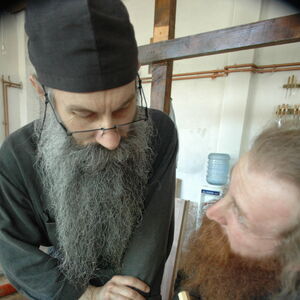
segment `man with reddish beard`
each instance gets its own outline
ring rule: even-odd
[[[197,298],[208,300],[230,300],[277,299],[299,299],[300,247],[300,129],[299,123],[288,123],[279,128],[273,127],[266,130],[257,137],[250,151],[242,157],[233,169],[229,189],[225,196],[207,209],[202,225],[198,231],[192,235],[188,249],[184,256],[182,267],[184,278],[181,288],[187,290]]]

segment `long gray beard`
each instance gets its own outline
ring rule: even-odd
[[[150,141],[153,135],[153,127],[150,121],[146,122],[141,122],[127,138],[122,139],[120,145],[116,150],[110,151],[97,144],[82,146],[75,144],[73,138],[68,137],[56,121],[51,110],[47,115],[41,138],[38,143],[37,166],[43,180],[43,187],[49,203],[49,208],[56,220],[59,245],[58,250],[61,254],[60,261],[60,269],[69,280],[77,285],[83,286],[87,285],[90,279],[94,278],[96,269],[98,275],[107,268],[117,273],[121,269],[124,253],[134,230],[142,220],[145,189],[151,169],[153,157],[153,152],[150,146]],[[35,134],[39,134],[40,123],[37,123]]]

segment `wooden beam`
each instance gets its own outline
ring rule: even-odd
[[[190,203],[190,201],[177,198],[175,198],[175,212],[174,217],[175,223],[173,244],[169,256],[165,265],[161,288],[162,299],[167,299],[165,300],[173,299],[174,285],[177,273],[179,267],[182,248],[184,240],[184,237],[186,233],[186,228]]]
[[[151,107],[161,110],[169,114],[170,108],[171,91],[172,81],[173,64],[172,60],[167,62],[153,65],[152,68],[152,77],[153,79],[151,89]],[[175,26],[176,8],[176,0],[156,0],[155,5],[154,28],[153,39],[152,39],[154,43],[170,39],[174,39]]]
[[[165,63],[157,64],[153,65],[152,72],[151,96],[151,107],[165,112],[169,114],[170,110],[171,88],[172,84],[172,80],[173,62],[167,62]]]
[[[293,15],[266,20],[234,27],[194,35],[148,45],[139,46],[139,60],[142,65],[165,62],[172,60],[176,60],[223,53],[248,49],[291,43],[300,41],[300,14]]]
[[[156,0],[155,3],[154,27],[154,31],[153,42],[157,42],[172,39],[174,39],[175,30],[176,8],[176,0]]]

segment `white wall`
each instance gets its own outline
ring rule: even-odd
[[[4,77],[7,81],[9,75],[12,81],[19,83],[20,79],[18,68],[18,46],[17,48],[18,41],[16,31],[17,33],[17,17],[14,15],[2,15],[0,21],[0,76],[4,75]],[[20,99],[19,96],[20,92],[18,89],[14,89],[10,88],[8,91],[9,102],[8,105],[12,108],[9,112],[9,116],[10,120],[9,125],[12,129],[19,127],[19,103]],[[4,136],[4,128],[3,124],[4,118],[2,90],[2,84],[0,88],[1,94],[0,117],[0,140],[3,140]]]
[[[300,81],[300,71],[261,74],[241,73],[233,73],[228,76],[215,79],[200,79],[180,81],[173,81],[172,96],[180,140],[179,161],[177,171],[177,177],[182,179],[181,198],[199,202],[201,186],[205,183],[207,156],[210,152],[225,152],[230,154],[232,158],[232,164],[236,162],[241,153],[247,151],[254,135],[258,133],[267,121],[273,117],[277,105],[285,103],[293,104],[300,103],[298,94],[286,98],[282,85],[287,82],[288,75],[295,74]],[[177,0],[177,8],[175,36],[180,37],[219,29],[295,13],[291,8],[279,2],[268,0],[214,0],[210,1],[200,0]],[[277,63],[300,62],[300,48],[299,43],[291,44],[237,52],[178,61],[174,65],[174,73],[193,72],[222,68],[227,65],[249,63],[254,63],[258,65]],[[155,0],[123,0],[131,15],[131,20],[135,27],[138,45],[148,44],[153,33],[154,11]],[[142,76],[149,76],[147,67],[142,67]],[[146,85],[145,89],[150,100],[150,85]]]
[[[232,163],[236,162],[241,153],[246,152],[254,136],[274,114],[274,110],[278,104],[288,103],[290,104],[299,103],[299,96],[300,92],[287,98],[282,86],[290,75],[294,73],[300,81],[300,71],[261,74],[237,73],[215,79],[202,79],[179,81],[174,81],[172,89],[173,106],[175,111],[180,141],[180,146],[177,176],[183,180],[181,192],[181,198],[198,201],[200,197],[200,186],[205,183],[207,156],[210,152],[228,152],[232,157]],[[190,35],[286,15],[294,13],[291,8],[272,0],[177,0],[176,37]],[[6,55],[0,55],[0,74],[10,75],[14,81],[22,81],[24,87],[23,91],[10,91],[10,116],[12,124],[12,130],[25,124],[37,117],[39,108],[35,95],[28,82],[28,77],[33,71],[26,52],[26,40],[24,32],[24,13],[16,15],[5,16],[2,21],[3,25],[4,39],[7,51]],[[174,63],[174,73],[190,72],[217,69],[231,64],[254,63],[258,65],[277,63],[300,62],[300,43],[291,44],[210,56],[179,61]],[[127,7],[136,32],[136,37],[139,45],[148,44],[153,34],[154,10],[155,0],[123,0]],[[150,102],[150,84],[145,84],[145,92]],[[141,76],[149,76],[147,67],[141,67]],[[0,104],[0,122],[2,119],[2,105]],[[1,128],[0,133],[0,142],[4,138]]]
[[[22,89],[8,88],[9,124],[9,132],[12,132],[36,118],[37,118],[39,110],[39,106],[33,90],[28,79],[30,74],[34,72],[32,67],[29,61],[26,47],[27,43],[26,36],[24,30],[24,22],[25,16],[24,12],[16,14],[6,14],[0,16],[0,75],[4,75],[6,80],[10,77],[11,81],[18,83],[22,83]],[[0,90],[1,94],[0,111],[0,144],[4,139],[3,112],[2,85],[1,85]]]

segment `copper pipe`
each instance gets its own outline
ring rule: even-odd
[[[296,66],[300,66],[300,62],[296,62],[294,63],[289,63],[279,64],[267,65],[257,66],[257,68],[274,68],[283,67]]]
[[[249,67],[257,68],[258,67],[254,64],[239,64],[237,65],[233,65],[225,66],[224,69],[234,68]]]
[[[255,68],[247,68],[245,69],[245,68],[243,69],[229,70],[224,71],[227,73],[245,72],[250,72],[248,71],[253,72],[254,72],[255,74],[256,70]]]
[[[173,74],[172,77],[177,77],[193,75],[205,74],[216,73],[224,73],[224,70],[220,69],[221,70],[213,70],[197,72],[182,73],[178,74]],[[145,77],[141,79],[144,81],[150,80],[153,78],[151,77]],[[206,76],[202,78],[207,78]],[[209,79],[209,77],[210,77],[212,76],[208,76]]]
[[[254,64],[245,64],[233,65],[225,66],[224,69],[231,68],[249,67],[258,68],[258,69],[269,68],[287,67],[290,66],[300,66],[300,62],[296,62],[294,63],[288,63],[278,64],[264,65],[258,66]]]
[[[201,74],[216,73],[224,73],[224,70],[220,69],[221,70],[212,70],[206,71],[196,72],[184,73],[176,74],[172,75],[175,77],[182,76],[182,74],[184,74],[184,76],[195,75]]]
[[[242,72],[265,73],[270,72],[291,71],[300,70],[300,61],[294,63],[286,63],[282,64],[264,65],[258,66],[254,64],[245,64],[233,65],[225,66],[224,69],[219,69],[206,71],[194,72],[175,74],[172,77],[173,80],[186,80],[190,79],[209,78],[214,79],[218,77],[222,77],[226,76],[230,73]],[[151,83],[151,77],[142,78],[143,83]],[[208,74],[203,76],[197,76],[202,74]],[[299,66],[299,67],[290,67],[292,66]]]
[[[228,75],[224,74],[211,74],[213,75],[196,76],[182,76],[178,78],[178,77],[172,79],[173,81],[180,80],[185,80],[203,78],[209,78],[214,79],[218,77],[225,77]],[[151,83],[151,77],[146,78],[142,78],[142,81],[144,84]]]
[[[295,68],[289,67],[291,68],[282,68],[274,70],[267,70],[269,69],[263,70],[258,70],[257,73],[261,73],[274,72],[289,71],[291,71],[300,70],[300,67],[293,67]]]
[[[5,136],[6,138],[9,134],[9,118],[8,99],[8,89],[9,87],[22,89],[22,83],[15,83],[10,81],[10,77],[8,77],[8,81],[4,79],[4,77],[2,74],[2,83],[3,99],[4,117],[3,125],[4,125]]]
[[[3,124],[4,126],[5,138],[7,135],[9,123],[8,125],[8,107],[7,94],[7,90],[5,86],[3,76],[2,77],[2,84],[3,100],[3,105],[4,115],[4,119]]]
[[[227,70],[226,73],[243,72],[248,72],[250,71],[256,73],[261,73],[276,72],[287,71],[291,71],[300,70],[300,67],[296,67],[292,68],[292,67],[290,68],[280,68],[272,69],[266,68],[265,70],[261,69],[255,70],[257,69],[252,68],[244,69],[231,70]]]
[[[218,75],[213,75],[197,76],[190,76],[179,78],[173,78],[174,81],[179,80],[187,80],[192,79],[205,78],[209,78],[214,79],[218,77],[224,77],[227,75],[225,74],[216,74]]]
[[[234,70],[228,70],[222,74],[221,73],[202,76],[186,76],[185,77],[186,73],[179,74],[175,74],[178,76],[173,76],[173,81],[179,80],[198,79],[205,78],[209,78],[214,79],[218,77],[225,77],[229,74],[228,73],[248,72],[250,71],[254,73],[265,73],[272,72],[287,71],[300,70],[300,68],[287,68],[283,69],[279,69],[275,71],[273,69],[271,70],[267,69],[267,70],[244,69]],[[142,78],[143,83],[148,84],[146,83],[151,83],[151,77],[146,77],[148,78]]]

